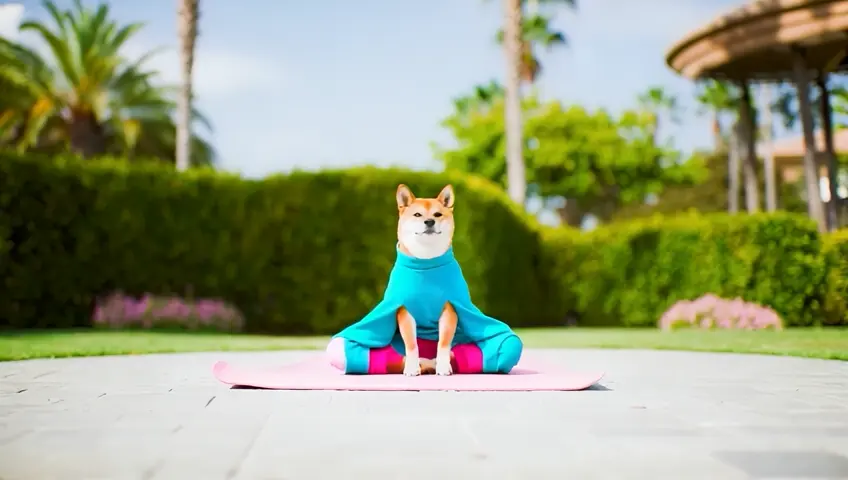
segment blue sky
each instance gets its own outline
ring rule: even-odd
[[[430,141],[449,142],[449,136],[439,128],[439,121],[451,112],[451,99],[469,90],[473,85],[504,77],[504,57],[492,39],[502,20],[499,0],[368,1],[324,0],[294,2],[201,0],[200,36],[196,63],[196,88],[200,107],[212,120],[215,130],[211,138],[221,157],[220,167],[254,177],[282,171],[368,164],[439,168],[431,156]],[[688,150],[711,142],[707,118],[697,118],[693,85],[670,71],[663,61],[666,50],[684,34],[743,2],[736,0],[583,0],[578,11],[557,10],[555,24],[569,35],[570,47],[541,55],[545,70],[538,87],[544,97],[616,111],[634,105],[637,94],[656,84],[681,97],[686,110],[683,124],[672,131],[678,145]],[[176,46],[176,4],[175,0],[110,1],[115,17],[123,21],[141,21],[147,24],[126,49],[131,57],[160,46],[170,48],[149,64],[160,71],[163,82],[175,83],[179,80]],[[0,34],[12,34],[20,8],[0,9]],[[27,18],[44,15],[39,1],[19,1]]]

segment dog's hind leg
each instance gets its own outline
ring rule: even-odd
[[[329,343],[326,350],[326,356],[330,364],[343,372],[346,372],[347,364],[345,353],[345,340],[337,337],[332,339]]]

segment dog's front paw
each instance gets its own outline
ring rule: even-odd
[[[405,359],[403,374],[406,376],[419,376],[421,373],[421,367],[418,355],[416,354],[408,354]]]
[[[437,362],[435,370],[436,370],[436,375],[452,375],[453,372],[451,364],[448,360],[448,362]]]
[[[450,359],[450,350],[440,351],[437,354],[435,370],[437,375],[453,375],[452,367]]]

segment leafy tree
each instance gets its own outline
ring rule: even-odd
[[[673,123],[679,123],[682,110],[676,97],[670,94],[662,86],[652,86],[645,92],[638,96],[637,101],[640,109],[648,113],[650,126],[652,133],[656,139],[661,126],[663,118],[667,118]]]
[[[836,85],[831,88],[831,100],[834,118],[834,126],[839,129],[844,128],[848,128],[848,90],[842,85]]]
[[[714,151],[721,151],[727,149],[727,138],[729,133],[724,121],[729,116],[736,117],[740,99],[740,94],[735,86],[726,82],[710,80],[699,83],[699,90],[696,98],[700,105],[699,113],[703,114],[709,112],[712,118],[712,131],[714,139]]]
[[[120,50],[132,36],[142,28],[142,24],[121,25],[111,19],[108,5],[102,3],[95,9],[83,6],[80,0],[76,0],[70,10],[60,10],[51,0],[44,3],[50,22],[25,21],[20,30],[35,32],[47,46],[49,58],[44,58],[34,50],[5,38],[0,38],[0,148],[13,148],[19,151],[34,150],[53,151],[67,148],[85,157],[107,154],[121,154],[132,158],[157,157],[173,161],[176,144],[175,128],[171,116],[175,107],[172,88],[154,86],[155,72],[145,70],[144,63],[157,52],[150,52],[134,63],[121,56]],[[215,156],[211,146],[197,136],[191,140],[197,149],[191,160],[193,164],[211,164]],[[196,111],[192,113],[195,123],[208,126],[208,121]]]
[[[465,95],[454,99],[453,103],[457,114],[462,117],[466,117],[474,113],[478,113],[490,109],[493,103],[497,101],[503,101],[504,95],[504,89],[502,85],[495,80],[491,80],[488,84],[482,84],[474,87],[471,94]]]
[[[726,150],[717,152],[697,152],[693,154],[697,163],[704,162],[706,173],[701,181],[693,185],[670,185],[651,203],[632,204],[619,209],[614,216],[613,221],[626,220],[658,214],[672,215],[692,211],[703,213],[725,212],[728,208],[728,194],[729,172]],[[787,183],[778,178],[779,208],[792,212],[805,213],[806,207],[800,192],[801,186],[798,182]],[[764,178],[760,177],[759,182],[764,186]]]
[[[625,205],[644,202],[646,196],[659,194],[669,185],[691,184],[704,174],[697,160],[681,163],[679,153],[656,143],[654,133],[654,117],[648,112],[637,110],[627,111],[616,117],[603,110],[590,111],[578,106],[566,106],[558,102],[542,102],[531,96],[523,100],[523,114],[527,120],[524,126],[526,157],[526,176],[531,187],[544,199],[565,198],[567,203],[559,213],[564,222],[573,225],[580,225],[586,215],[592,215],[603,221],[611,219],[617,209]],[[457,143],[455,148],[435,147],[436,155],[447,168],[475,173],[506,186],[503,102],[496,99],[486,107],[470,114],[458,111],[444,120],[442,125],[452,133]]]
[[[750,85],[739,85],[717,80],[701,81],[697,99],[701,106],[701,114],[708,110],[713,117],[714,152],[729,152],[727,170],[732,172],[730,179],[730,186],[733,190],[732,198],[739,199],[739,176],[740,162],[744,175],[746,205],[749,212],[757,211],[760,207],[760,187],[758,182],[760,166],[756,156],[755,147],[758,136],[758,109],[752,97]],[[730,131],[726,131],[722,121],[726,117],[732,118],[736,142],[733,146],[729,144]],[[734,212],[739,208],[735,202],[727,208]]]
[[[783,119],[784,125],[787,129],[794,128],[800,120],[799,111],[799,105],[797,91],[793,83],[783,83],[778,85],[777,97],[773,106],[773,111]],[[844,115],[848,114],[848,91],[844,82],[831,80],[825,84],[831,95],[831,103],[836,127],[848,126],[848,118]],[[821,82],[817,82],[816,88],[810,88],[810,100],[813,113],[812,117],[815,128],[820,128],[822,121],[821,97],[822,93]]]

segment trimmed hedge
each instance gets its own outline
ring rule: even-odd
[[[113,161],[81,163],[76,160],[1,155],[0,168],[0,232],[7,240],[0,262],[0,277],[6,282],[0,294],[0,325],[7,327],[69,327],[89,324],[95,297],[115,291],[138,295],[149,292],[225,299],[237,305],[246,316],[248,332],[333,333],[368,312],[380,298],[395,256],[397,210],[394,195],[398,183],[407,183],[418,195],[436,195],[445,183],[452,182],[457,192],[455,248],[476,303],[486,312],[515,326],[550,324],[537,274],[540,250],[538,232],[526,215],[515,208],[499,188],[481,180],[454,175],[368,168],[277,176],[262,180],[248,180],[206,171],[178,174],[167,166],[145,165],[132,167]]]
[[[814,224],[805,217],[780,213],[732,216],[724,214],[704,216],[688,215],[671,218],[654,217],[641,221],[601,228],[588,234],[576,234],[572,231],[553,230],[546,233],[546,258],[553,270],[546,274],[556,282],[562,309],[570,305],[583,325],[655,326],[660,315],[676,301],[696,298],[709,292],[726,298],[741,297],[746,300],[774,308],[792,326],[806,326],[820,323],[827,265],[821,251],[821,243]]]
[[[825,305],[825,323],[835,325],[848,325],[848,229],[843,229],[824,236],[824,249],[826,261],[828,265],[828,278]]]
[[[543,228],[512,204],[496,185],[468,176],[367,168],[285,175],[255,181],[208,171],[174,172],[170,167],[150,164],[132,166],[112,160],[85,163],[69,158],[0,156],[0,327],[25,328],[89,326],[96,298],[119,290],[129,295],[154,294],[225,299],[245,313],[247,332],[331,334],[365,314],[379,300],[395,257],[396,215],[394,193],[398,183],[407,183],[417,195],[435,195],[445,183],[453,183],[457,191],[455,249],[476,303],[482,310],[515,326],[563,325],[572,316],[582,325],[655,326],[660,314],[675,302],[711,293],[727,298],[740,297],[775,309],[789,325],[848,324],[848,234],[841,232],[822,239],[809,219],[792,214],[653,217],[583,233],[567,228]]]

